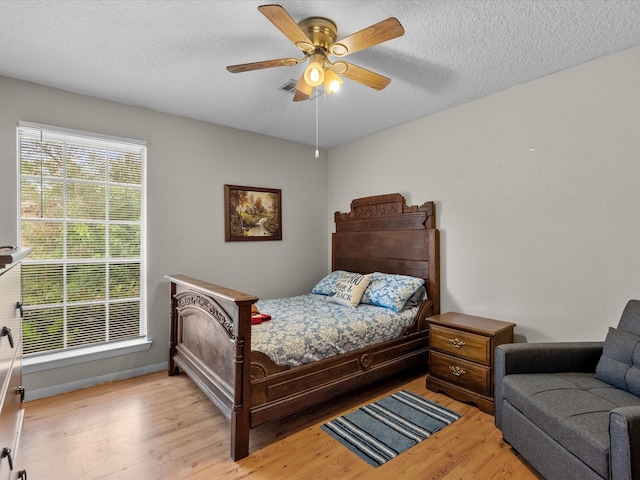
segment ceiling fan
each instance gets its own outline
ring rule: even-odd
[[[379,74],[342,60],[345,56],[404,35],[404,29],[398,20],[392,17],[336,41],[337,35],[337,25],[328,18],[316,16],[304,19],[298,23],[279,5],[262,5],[257,9],[305,54],[302,58],[285,58],[228,66],[227,70],[232,73],[237,73],[281,66],[292,66],[309,60],[309,64],[296,84],[295,101],[306,100],[312,95],[314,88],[324,85],[326,92],[330,94],[337,90],[343,83],[340,75],[377,90],[383,90],[392,80]],[[333,63],[328,56],[339,57]]]

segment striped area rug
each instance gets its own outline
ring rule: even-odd
[[[323,430],[371,465],[377,467],[394,458],[403,452],[460,418],[459,414],[442,406],[421,397],[406,390],[403,390],[322,425]]]

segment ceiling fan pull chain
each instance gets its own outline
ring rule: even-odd
[[[317,94],[316,97],[316,119],[315,117],[316,123],[316,141],[315,158],[319,158],[318,133],[318,116],[319,118],[318,111],[318,100],[319,94]]]

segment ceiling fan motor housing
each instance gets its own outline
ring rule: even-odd
[[[330,46],[334,43],[337,37],[337,29],[336,25],[332,20],[322,17],[309,17],[299,22],[300,29],[305,32],[313,44],[316,48],[321,47],[325,53],[328,51]]]

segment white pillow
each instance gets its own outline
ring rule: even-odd
[[[353,308],[357,307],[363,294],[371,280],[371,274],[365,275],[354,273],[350,274],[345,274],[339,278],[332,290],[332,293],[327,297],[327,301],[339,304]]]

